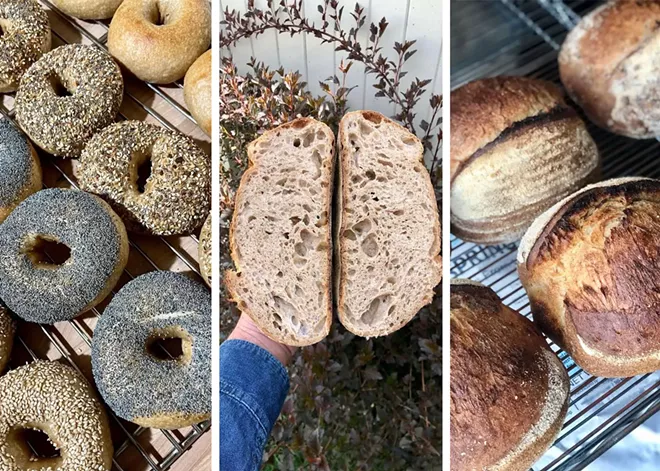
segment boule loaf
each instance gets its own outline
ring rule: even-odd
[[[248,146],[249,167],[243,175],[235,200],[235,207],[230,232],[231,255],[237,270],[225,273],[225,283],[230,295],[242,312],[247,313],[263,332],[276,341],[293,346],[303,346],[318,342],[328,334],[332,318],[331,285],[332,259],[332,245],[330,221],[334,173],[334,135],[326,125],[310,118],[300,118],[265,133]]]
[[[549,82],[522,77],[496,77],[470,82],[451,93],[451,213],[452,233],[465,240],[483,244],[509,243],[519,239],[535,217],[560,199],[588,183],[598,180],[600,166],[597,147],[577,113],[566,104],[559,89]]]
[[[550,446],[561,428],[568,408],[570,384],[566,370],[533,323],[505,305],[491,289],[469,280],[452,280],[450,307],[451,349],[450,409],[451,471],[495,470],[500,471],[526,471]]]
[[[415,136],[402,127],[378,113],[367,111],[357,111],[345,114],[339,126],[339,182],[336,212],[336,300],[339,319],[348,330],[360,336],[375,337],[389,334],[399,329],[413,318],[421,308],[432,301],[435,286],[441,281],[440,232],[437,204],[431,180],[423,161],[423,146]]]
[[[660,69],[660,2],[653,0],[620,0],[608,2],[586,15],[566,37],[559,55],[559,69],[562,82],[572,99],[580,105],[591,120],[598,125],[615,133],[635,138],[650,138],[660,135],[660,84],[657,79]]]
[[[521,281],[528,294],[534,319],[545,333],[568,352],[579,366],[592,375],[608,377],[626,377],[660,370],[660,218],[660,181],[641,178],[621,178],[590,185],[559,202],[536,220],[521,241],[518,254],[518,269]]]

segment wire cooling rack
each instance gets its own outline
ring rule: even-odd
[[[98,317],[114,294],[126,283],[140,274],[156,270],[181,271],[203,284],[197,259],[198,234],[182,237],[150,237],[130,235],[130,254],[127,266],[112,294],[97,307],[73,320],[50,326],[19,322],[15,345],[9,367],[11,369],[36,359],[59,360],[75,368],[93,384],[90,357],[92,335]],[[212,427],[210,421],[173,431],[144,428],[118,418],[107,407],[115,451],[112,469],[116,471],[153,471],[201,469],[197,464],[198,456],[191,461],[180,458]],[[210,154],[210,141],[198,127],[183,103],[183,86],[181,81],[164,87],[142,82],[125,75],[125,93],[118,119],[139,119],[190,135],[206,152]],[[80,43],[94,45],[107,52],[106,43],[109,21],[82,21],[67,16],[46,0],[40,0],[49,17],[52,30],[53,48],[69,43]],[[77,187],[74,161],[55,158],[40,151],[40,155],[44,176],[44,187]],[[0,115],[14,121],[14,94],[0,95]],[[210,469],[210,459],[206,465]]]
[[[524,75],[558,82],[557,53],[568,31],[588,12],[598,6],[598,2],[549,0],[474,2],[454,0],[452,4],[452,75],[452,89],[477,78],[501,75]],[[533,466],[534,471],[580,470],[585,468],[638,426],[660,410],[660,372],[629,378],[607,379],[592,376],[580,369],[567,354],[550,342],[567,368],[571,383],[570,409],[563,428],[552,448]],[[453,278],[468,278],[482,282],[495,290],[505,303],[526,316],[531,317],[528,299],[519,281],[516,270],[517,243],[487,247],[466,242],[451,236],[451,274]],[[589,130],[596,142],[602,156],[604,177],[641,176],[660,178],[660,143],[655,140],[638,141],[614,135],[589,124]]]

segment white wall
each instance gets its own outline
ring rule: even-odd
[[[364,7],[367,21],[359,38],[366,44],[368,37],[368,26],[370,22],[378,23],[383,16],[387,18],[389,25],[381,41],[384,55],[394,59],[396,54],[392,48],[395,41],[416,40],[417,53],[409,60],[405,69],[409,72],[403,81],[404,89],[413,78],[432,79],[429,90],[441,95],[442,85],[441,81],[442,69],[441,53],[442,37],[441,24],[442,0],[361,0],[360,5]],[[274,31],[268,31],[258,37],[241,41],[231,49],[236,64],[240,70],[245,70],[245,64],[252,56],[272,67],[282,66],[288,71],[299,70],[313,93],[321,94],[318,82],[334,74],[340,75],[337,68],[345,53],[335,52],[332,45],[322,44],[314,36],[278,34]],[[374,76],[365,74],[362,64],[355,63],[348,75],[348,85],[359,85],[350,95],[349,105],[351,109],[372,109],[390,116],[395,113],[395,107],[384,98],[375,98]],[[306,17],[319,24],[321,15],[316,8],[322,0],[303,0]],[[228,7],[242,12],[246,10],[247,0],[220,0],[222,12]],[[355,5],[354,0],[339,0],[341,5],[345,6],[342,23],[350,26],[354,21],[350,15]],[[427,96],[417,106],[418,119],[431,119]],[[266,0],[254,0],[258,8],[265,8]]]

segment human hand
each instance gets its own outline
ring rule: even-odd
[[[273,355],[285,366],[289,363],[296,350],[296,347],[287,346],[269,338],[257,327],[249,316],[245,314],[241,314],[239,320],[231,334],[229,335],[228,339],[234,339],[247,341],[265,349]]]

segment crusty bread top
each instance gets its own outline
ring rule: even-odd
[[[452,470],[526,470],[545,451],[560,428],[566,411],[569,389],[569,378],[563,366],[533,323],[504,305],[493,291],[485,286],[459,281],[452,282],[450,319],[451,333],[451,361],[450,400],[451,454]]]
[[[451,118],[450,129],[451,161],[450,168],[452,180],[476,151],[494,140],[504,131],[524,119],[551,112],[558,107],[566,106],[559,88],[549,82],[523,77],[495,77],[473,81],[451,92]]]
[[[429,174],[423,163],[423,147],[420,141],[403,127],[378,113],[369,110],[346,113],[340,124],[339,136],[340,148],[340,181],[338,234],[336,241],[338,249],[339,284],[336,298],[340,322],[350,331],[360,336],[373,337],[390,334],[409,322],[422,307],[432,301],[435,287],[441,280],[440,226],[435,195]]]
[[[248,314],[264,333],[276,341],[289,345],[298,346],[310,345],[321,340],[328,334],[332,318],[331,288],[332,248],[330,222],[334,169],[334,135],[328,126],[310,118],[301,118],[266,132],[247,147],[250,166],[243,176],[235,199],[236,203],[230,233],[230,247],[236,270],[225,272],[225,283],[232,298],[243,312]]]

